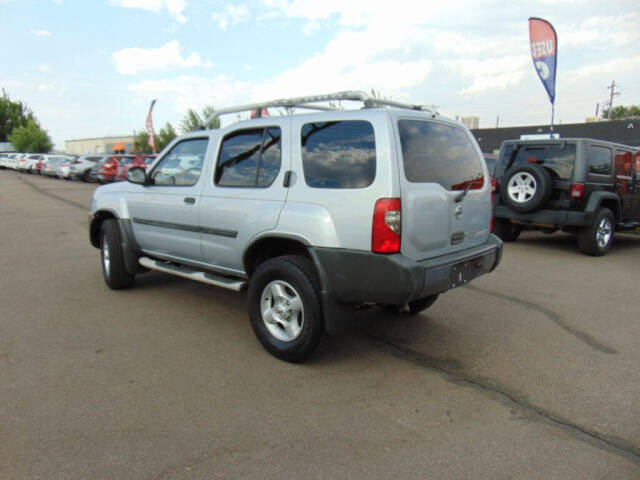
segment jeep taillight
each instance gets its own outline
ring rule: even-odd
[[[571,191],[570,196],[573,198],[581,198],[584,194],[584,184],[580,183],[573,183],[571,187]]]
[[[400,198],[384,198],[377,200],[374,209],[372,231],[372,251],[376,253],[396,253],[400,251],[401,241],[401,202]]]

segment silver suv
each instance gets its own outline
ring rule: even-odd
[[[342,92],[337,94],[281,100],[220,110],[216,116],[250,110],[259,116],[221,129],[196,131],[178,138],[168,145],[148,169],[130,168],[127,182],[97,188],[91,203],[90,238],[92,245],[101,250],[103,276],[111,289],[131,288],[135,275],[153,269],[238,291],[247,288],[248,313],[255,333],[267,350],[285,361],[299,362],[311,355],[322,333],[337,334],[355,306],[378,305],[389,311],[417,313],[431,306],[440,294],[493,270],[501,260],[502,242],[489,231],[492,209],[490,179],[479,148],[468,129],[423,107],[376,99],[362,92]],[[362,101],[364,109],[338,110],[321,102]],[[287,115],[260,117],[260,112],[273,107],[287,108]],[[316,110],[305,114],[290,113],[300,108]]]

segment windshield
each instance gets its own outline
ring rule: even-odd
[[[421,183],[426,182],[437,183],[447,190],[465,189],[472,182],[474,188],[481,188],[483,184],[483,172],[481,160],[469,137],[462,128],[436,122],[417,120],[400,120],[398,124],[402,150],[405,175],[408,181],[414,183]]]

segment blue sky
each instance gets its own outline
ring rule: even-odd
[[[622,87],[615,103],[640,104],[640,8],[637,1],[534,0],[526,2],[477,0],[465,1],[261,0],[242,2],[182,0],[0,0],[0,85],[13,98],[27,102],[60,149],[66,139],[125,134],[142,129],[150,99],[158,99],[153,119],[157,129],[169,120],[176,127],[187,109],[212,105],[219,108],[247,102],[349,89],[376,90],[396,100],[437,105],[443,115],[479,115],[481,128],[495,126],[497,115],[502,126],[549,122],[550,109],[546,94],[536,75],[529,55],[527,18],[535,15],[553,22],[559,37],[556,119],[564,123],[584,121],[608,95],[606,87],[613,80]]]

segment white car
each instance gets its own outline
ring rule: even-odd
[[[19,159],[26,155],[22,153],[12,153],[6,155],[0,162],[0,167],[11,169],[16,169],[17,164]]]
[[[27,154],[27,155],[20,157],[16,166],[16,169],[24,173],[34,173],[36,169],[37,163],[44,158],[44,154]]]
[[[54,168],[53,168],[55,176],[62,179],[70,179],[71,170],[70,168],[76,158],[75,156],[59,156],[62,160],[54,165]]]
[[[86,182],[91,182],[91,171],[99,162],[107,159],[109,155],[98,155],[94,154],[92,155],[82,155],[72,162],[70,166],[70,179],[81,179]]]

